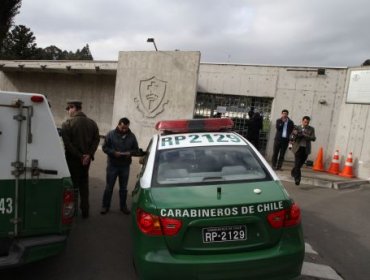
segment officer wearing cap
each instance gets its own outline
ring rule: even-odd
[[[96,122],[86,116],[82,111],[82,102],[78,100],[68,100],[66,110],[69,117],[62,125],[61,135],[64,143],[66,158],[73,184],[75,189],[78,189],[80,194],[80,206],[83,218],[87,218],[89,215],[89,202],[88,198],[89,194],[88,174],[91,161],[94,159],[94,155],[98,147],[100,139],[99,134],[99,130]]]

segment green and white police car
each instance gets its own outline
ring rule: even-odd
[[[225,118],[212,119],[184,120],[158,122],[156,126],[159,133],[153,136],[142,161],[143,166],[132,194],[132,233],[134,262],[139,279],[292,279],[300,275],[304,254],[304,241],[302,232],[300,208],[290,197],[274,172],[265,160],[253,146],[239,134],[231,131],[233,124],[232,120]]]

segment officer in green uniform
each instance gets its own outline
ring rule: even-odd
[[[87,218],[89,215],[89,168],[100,141],[99,132],[96,122],[89,118],[81,111],[82,107],[82,102],[78,100],[69,100],[66,108],[69,118],[62,125],[61,133],[65,148],[65,152],[66,158],[74,188],[79,190],[80,196],[80,206],[83,218]]]

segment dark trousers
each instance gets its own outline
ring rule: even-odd
[[[83,166],[81,161],[80,159],[69,158],[67,161],[73,184],[74,188],[79,190],[80,198],[80,208],[83,216],[88,216],[89,214],[89,165],[87,166]]]
[[[260,147],[259,142],[259,138],[248,138],[248,141],[251,142],[252,146],[253,145],[258,151]]]
[[[306,152],[306,148],[301,146],[295,154],[295,161],[294,166],[291,172],[292,177],[294,177],[296,181],[299,180],[300,182],[301,178],[301,168],[307,159],[308,158],[308,154]]]
[[[274,167],[281,168],[284,161],[285,154],[289,143],[289,139],[287,138],[283,138],[281,139],[275,139],[273,148],[272,165]]]
[[[129,177],[130,165],[121,166],[117,166],[108,164],[106,171],[106,187],[103,196],[103,208],[110,208],[113,191],[114,185],[118,176],[119,185],[119,189],[120,207],[122,209],[126,208],[127,190],[127,186]]]

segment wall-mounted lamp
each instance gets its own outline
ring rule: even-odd
[[[324,68],[318,68],[317,70],[317,74],[320,75],[325,75],[326,69]]]
[[[158,51],[154,38],[148,38],[147,41],[149,43],[153,43],[154,46],[156,51]]]
[[[319,104],[323,105],[327,104],[327,101],[325,99],[321,99],[317,102],[319,102]]]

